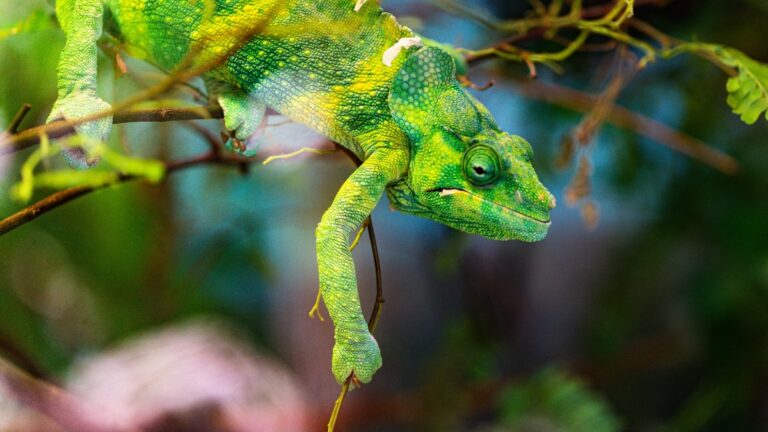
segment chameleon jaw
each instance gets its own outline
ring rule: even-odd
[[[548,219],[545,221],[523,213],[509,207],[487,199],[462,189],[452,188],[436,188],[427,192],[439,192],[440,197],[444,197],[454,195],[463,195],[469,198],[469,199],[488,203],[498,208],[502,209],[502,211],[509,212],[516,216],[534,223],[543,227],[548,227],[552,222]]]

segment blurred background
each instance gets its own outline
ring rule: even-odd
[[[371,383],[347,396],[337,431],[768,431],[768,121],[745,126],[726,104],[725,73],[699,58],[685,55],[653,63],[628,79],[615,102],[734,157],[739,171],[726,174],[636,132],[605,124],[583,145],[575,144],[591,111],[563,104],[559,85],[582,93],[603,94],[617,69],[617,52],[596,49],[575,53],[558,73],[540,65],[535,82],[524,64],[491,60],[473,66],[468,77],[479,86],[493,79],[495,87],[473,93],[491,109],[501,127],[532,142],[538,175],[559,200],[549,237],[540,243],[498,242],[460,233],[432,222],[390,211],[384,198],[373,215],[382,260],[385,303],[377,333],[385,364]],[[43,380],[66,388],[84,411],[142,430],[323,431],[339,389],[330,372],[332,324],[307,317],[318,289],[313,229],[354,164],[341,153],[298,157],[243,171],[210,165],[174,173],[162,184],[127,183],[75,200],[0,238],[0,353],[2,370],[25,370],[38,386]],[[47,15],[53,8],[43,0],[0,0],[0,28],[8,28],[32,14],[38,21],[33,30],[0,39],[0,127],[4,128],[24,102],[34,106],[23,127],[42,124],[56,96],[55,67],[65,37]],[[768,1],[646,1],[635,14],[672,37],[730,45],[763,62],[768,62]],[[505,37],[472,19],[426,1],[384,0],[382,6],[421,34],[471,50],[491,46]],[[204,153],[208,144],[184,124],[144,124],[116,127],[112,144],[132,155],[172,160]],[[0,378],[0,430],[59,430],[40,407],[4,387]],[[137,60],[127,58],[128,74],[118,77],[108,56],[101,56],[100,92],[107,101],[122,100],[162,75]],[[260,157],[288,152],[304,146],[330,146],[323,137],[273,116],[263,138]],[[0,217],[25,207],[8,193],[28,152],[0,158]],[[354,253],[365,311],[371,309],[376,288],[370,246],[366,235]],[[485,15],[505,19],[520,18],[537,2],[477,0],[466,4]],[[223,127],[217,120],[198,123],[217,135]],[[532,41],[528,49],[553,49]]]

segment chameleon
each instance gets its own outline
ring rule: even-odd
[[[502,131],[489,111],[457,81],[455,57],[401,24],[375,1],[327,0],[320,2],[301,0],[57,0],[55,13],[67,38],[58,63],[58,95],[48,121],[90,119],[77,125],[75,130],[89,141],[107,141],[113,117],[93,118],[111,107],[97,95],[97,43],[108,21],[118,37],[150,61],[172,72],[181,66],[199,67],[211,98],[222,107],[224,125],[231,137],[230,147],[243,154],[251,154],[254,139],[268,107],[332,139],[362,161],[341,186],[316,228],[316,249],[320,295],[333,321],[335,342],[332,353],[332,373],[340,384],[350,377],[367,384],[382,364],[380,347],[368,329],[360,303],[350,242],[385,193],[396,210],[436,221],[462,231],[497,240],[539,241],[547,235],[556,198],[539,181],[532,163],[532,147],[524,138]],[[67,147],[65,154],[71,166],[85,168],[97,162],[87,145]]]

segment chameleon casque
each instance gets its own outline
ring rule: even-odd
[[[385,192],[396,209],[440,222],[456,229],[498,240],[538,241],[546,237],[555,200],[538,179],[531,162],[532,148],[524,139],[501,131],[488,111],[457,82],[453,57],[399,24],[374,1],[331,0],[57,0],[57,16],[67,37],[58,68],[58,97],[49,119],[76,120],[111,108],[96,94],[97,44],[108,11],[123,41],[144,51],[149,60],[171,71],[191,55],[216,63],[203,74],[209,92],[223,109],[225,125],[235,139],[245,141],[257,131],[268,107],[327,136],[356,155],[363,162],[344,183],[315,230],[320,292],[335,326],[332,372],[341,384],[352,372],[361,382],[369,382],[382,363],[379,345],[369,332],[359,300],[355,270],[348,244]],[[89,139],[107,140],[113,120],[108,116],[77,125],[77,132]],[[65,153],[71,165],[83,167],[96,163],[84,147],[70,147]],[[251,151],[235,145],[242,153]]]

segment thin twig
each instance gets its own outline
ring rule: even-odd
[[[734,158],[716,149],[697,139],[670,127],[658,121],[618,105],[613,105],[605,118],[606,122],[631,131],[646,137],[699,161],[725,174],[735,174],[739,169],[739,164]],[[579,112],[590,112],[599,102],[599,97],[567,87],[545,82],[516,79],[512,81],[524,96]]]
[[[106,187],[106,185],[100,187],[82,186],[75,187],[60,191],[51,195],[36,203],[0,221],[0,236],[4,235],[12,230],[32,221],[41,215],[77,198],[99,189]]]
[[[369,238],[371,245],[375,271],[376,285],[376,299],[369,320],[369,330],[372,334],[377,326],[383,307],[385,300],[383,296],[383,289],[382,274],[380,258],[377,242],[373,225],[372,219],[369,215],[368,222],[368,228]]]
[[[216,106],[206,107],[166,108],[128,110],[115,114],[112,124],[117,124],[137,122],[162,122],[196,120],[215,119],[223,119],[223,110]],[[43,134],[47,135],[49,139],[56,139],[71,135],[75,133],[73,125],[80,124],[76,122],[69,122],[61,120],[44,125],[31,128],[7,137],[0,137],[0,155],[15,153],[38,144]]]
[[[8,133],[13,134],[17,133],[18,129],[26,116],[31,109],[31,105],[25,102],[11,121],[7,129]]]
[[[222,152],[222,146],[225,141],[224,137],[217,136],[212,132],[198,123],[193,121],[183,123],[183,125],[193,131],[207,143],[210,151],[220,156]]]
[[[18,365],[22,367],[27,372],[38,378],[46,378],[47,374],[34,358],[30,355],[9,336],[1,332],[0,333],[0,352],[5,353],[6,357],[11,359]]]
[[[120,175],[115,181],[100,185],[92,186],[77,186],[57,192],[43,199],[0,221],[0,236],[9,232],[68,202],[93,192],[141,178],[133,175]],[[243,164],[250,164],[255,163],[256,159],[247,159],[232,157],[227,157],[211,152],[199,156],[168,163],[165,168],[166,174],[205,164],[219,164],[239,167]]]
[[[370,333],[374,332],[379,320],[385,300],[383,294],[382,273],[379,253],[372,220],[369,215],[366,223],[370,241],[374,263],[376,279],[376,299],[368,321],[368,326]],[[348,392],[352,384],[356,380],[353,372],[341,386],[340,394],[336,400],[328,423],[327,432],[333,432],[342,406]]]
[[[193,78],[200,76],[222,64],[244,45],[267,26],[273,16],[281,6],[273,7],[265,14],[260,13],[254,27],[246,27],[226,36],[224,45],[227,49],[217,52],[209,60],[200,64],[196,63],[198,54],[211,54],[204,49],[210,42],[206,37],[197,42],[166,79],[122,101],[116,103],[109,109],[94,113],[78,119],[67,121],[54,122],[23,132],[8,139],[0,139],[0,155],[12,153],[36,144],[42,136],[46,136],[50,139],[60,138],[74,133],[74,127],[89,122],[109,116],[117,117],[132,109],[136,105],[156,97],[170,90],[177,84],[185,82]],[[125,118],[129,121],[149,121],[149,118],[158,118],[162,121],[169,121],[164,112],[158,113],[152,110],[149,117],[139,114],[135,116],[130,115]],[[185,120],[200,118],[194,114]]]
[[[497,57],[517,61],[527,60],[514,54],[523,50],[516,48],[513,44],[526,40],[543,38],[549,40],[555,39],[559,30],[569,28],[578,29],[606,36],[636,47],[646,52],[649,62],[653,57],[653,50],[651,46],[622,33],[612,32],[604,26],[614,29],[624,22],[631,22],[630,11],[621,0],[584,8],[573,3],[570,13],[564,15],[548,14],[507,21],[497,21],[487,18],[480,22],[501,31],[514,33],[513,37],[505,39],[489,47],[467,52],[464,59],[470,64]],[[454,11],[458,11],[471,19],[478,18],[468,7],[458,5],[454,0],[440,0],[440,5],[447,5]],[[553,60],[550,53],[529,53],[530,61]],[[634,0],[634,8],[650,4],[662,5],[665,0]],[[583,50],[594,50],[594,45],[575,44],[574,49]],[[570,55],[571,51],[565,53]]]
[[[626,46],[622,46],[616,53],[611,70],[612,76],[602,92],[595,96],[597,101],[593,109],[585,116],[577,127],[573,130],[573,135],[581,146],[585,147],[591,143],[594,137],[599,131],[603,124],[615,105],[616,101],[623,90],[634,77],[638,70],[638,64],[637,60],[628,50]]]

